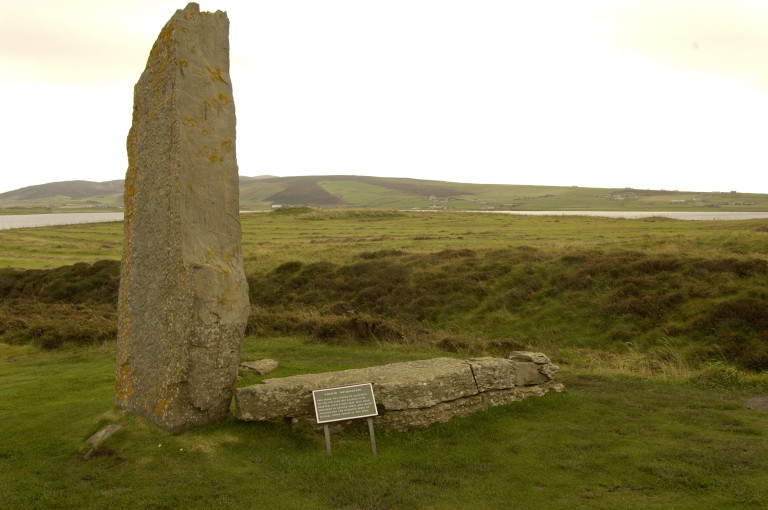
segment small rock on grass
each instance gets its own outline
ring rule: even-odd
[[[244,362],[240,364],[240,368],[244,370],[252,372],[258,375],[264,375],[269,373],[275,370],[278,366],[278,361],[271,359],[263,359],[261,360],[252,361],[248,362]]]
[[[104,427],[87,439],[86,443],[91,446],[90,450],[82,456],[82,460],[87,461],[99,451],[101,443],[121,429],[123,425],[117,424],[109,424]]]
[[[749,397],[746,402],[746,408],[749,409],[765,410],[768,411],[768,395],[763,395],[761,396],[757,396]]]
[[[101,429],[86,440],[86,443],[95,448],[102,442],[122,428],[122,425],[118,424],[109,424]]]

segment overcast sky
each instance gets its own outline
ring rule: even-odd
[[[241,176],[339,174],[418,178],[464,182],[768,193],[768,0],[213,0],[200,2],[201,11],[226,10],[230,18],[231,70],[238,119],[237,150]],[[152,45],[164,23],[186,3],[166,0],[0,0],[1,192],[35,184],[76,179],[103,181],[124,178],[127,163],[125,140],[131,121],[133,86],[143,70]]]

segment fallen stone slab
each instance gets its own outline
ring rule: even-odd
[[[553,382],[553,375],[557,370],[556,366],[537,358],[541,363],[511,359],[485,357],[466,360],[442,358],[397,363],[374,367],[317,374],[308,374],[281,378],[267,379],[261,383],[235,390],[236,418],[245,421],[275,421],[282,420],[314,422],[315,418],[312,396],[313,390],[368,383],[372,384],[379,414],[375,421],[379,424],[401,430],[426,427],[434,423],[446,421],[455,416],[465,416],[494,406],[507,404],[535,395],[543,395],[551,391],[563,391],[563,385]]]

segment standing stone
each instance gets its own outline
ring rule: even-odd
[[[118,310],[116,397],[119,406],[148,418],[165,429],[176,432],[223,418],[228,412],[238,371],[240,351],[249,305],[240,244],[238,173],[235,151],[235,113],[229,70],[228,19],[225,12],[201,13],[197,4],[193,3],[176,12],[162,30],[151,51],[145,70],[134,89],[133,123],[126,140],[129,164],[125,181],[124,240]]]

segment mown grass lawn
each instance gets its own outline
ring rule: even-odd
[[[112,346],[43,351],[33,347],[1,345],[0,350],[0,478],[3,508],[164,508],[395,509],[534,508],[674,509],[768,508],[768,413],[744,408],[745,394],[724,389],[705,389],[684,381],[665,381],[621,375],[596,375],[565,366],[558,379],[567,385],[567,392],[528,400],[422,430],[404,433],[377,429],[379,456],[371,456],[365,424],[333,436],[334,456],[325,455],[322,433],[279,423],[242,423],[230,420],[173,436],[140,419],[114,409]],[[436,355],[428,350],[398,346],[323,345],[295,337],[264,339],[248,337],[243,358],[273,357],[283,362],[282,375],[377,364]],[[86,439],[108,422],[124,426],[85,461]]]

